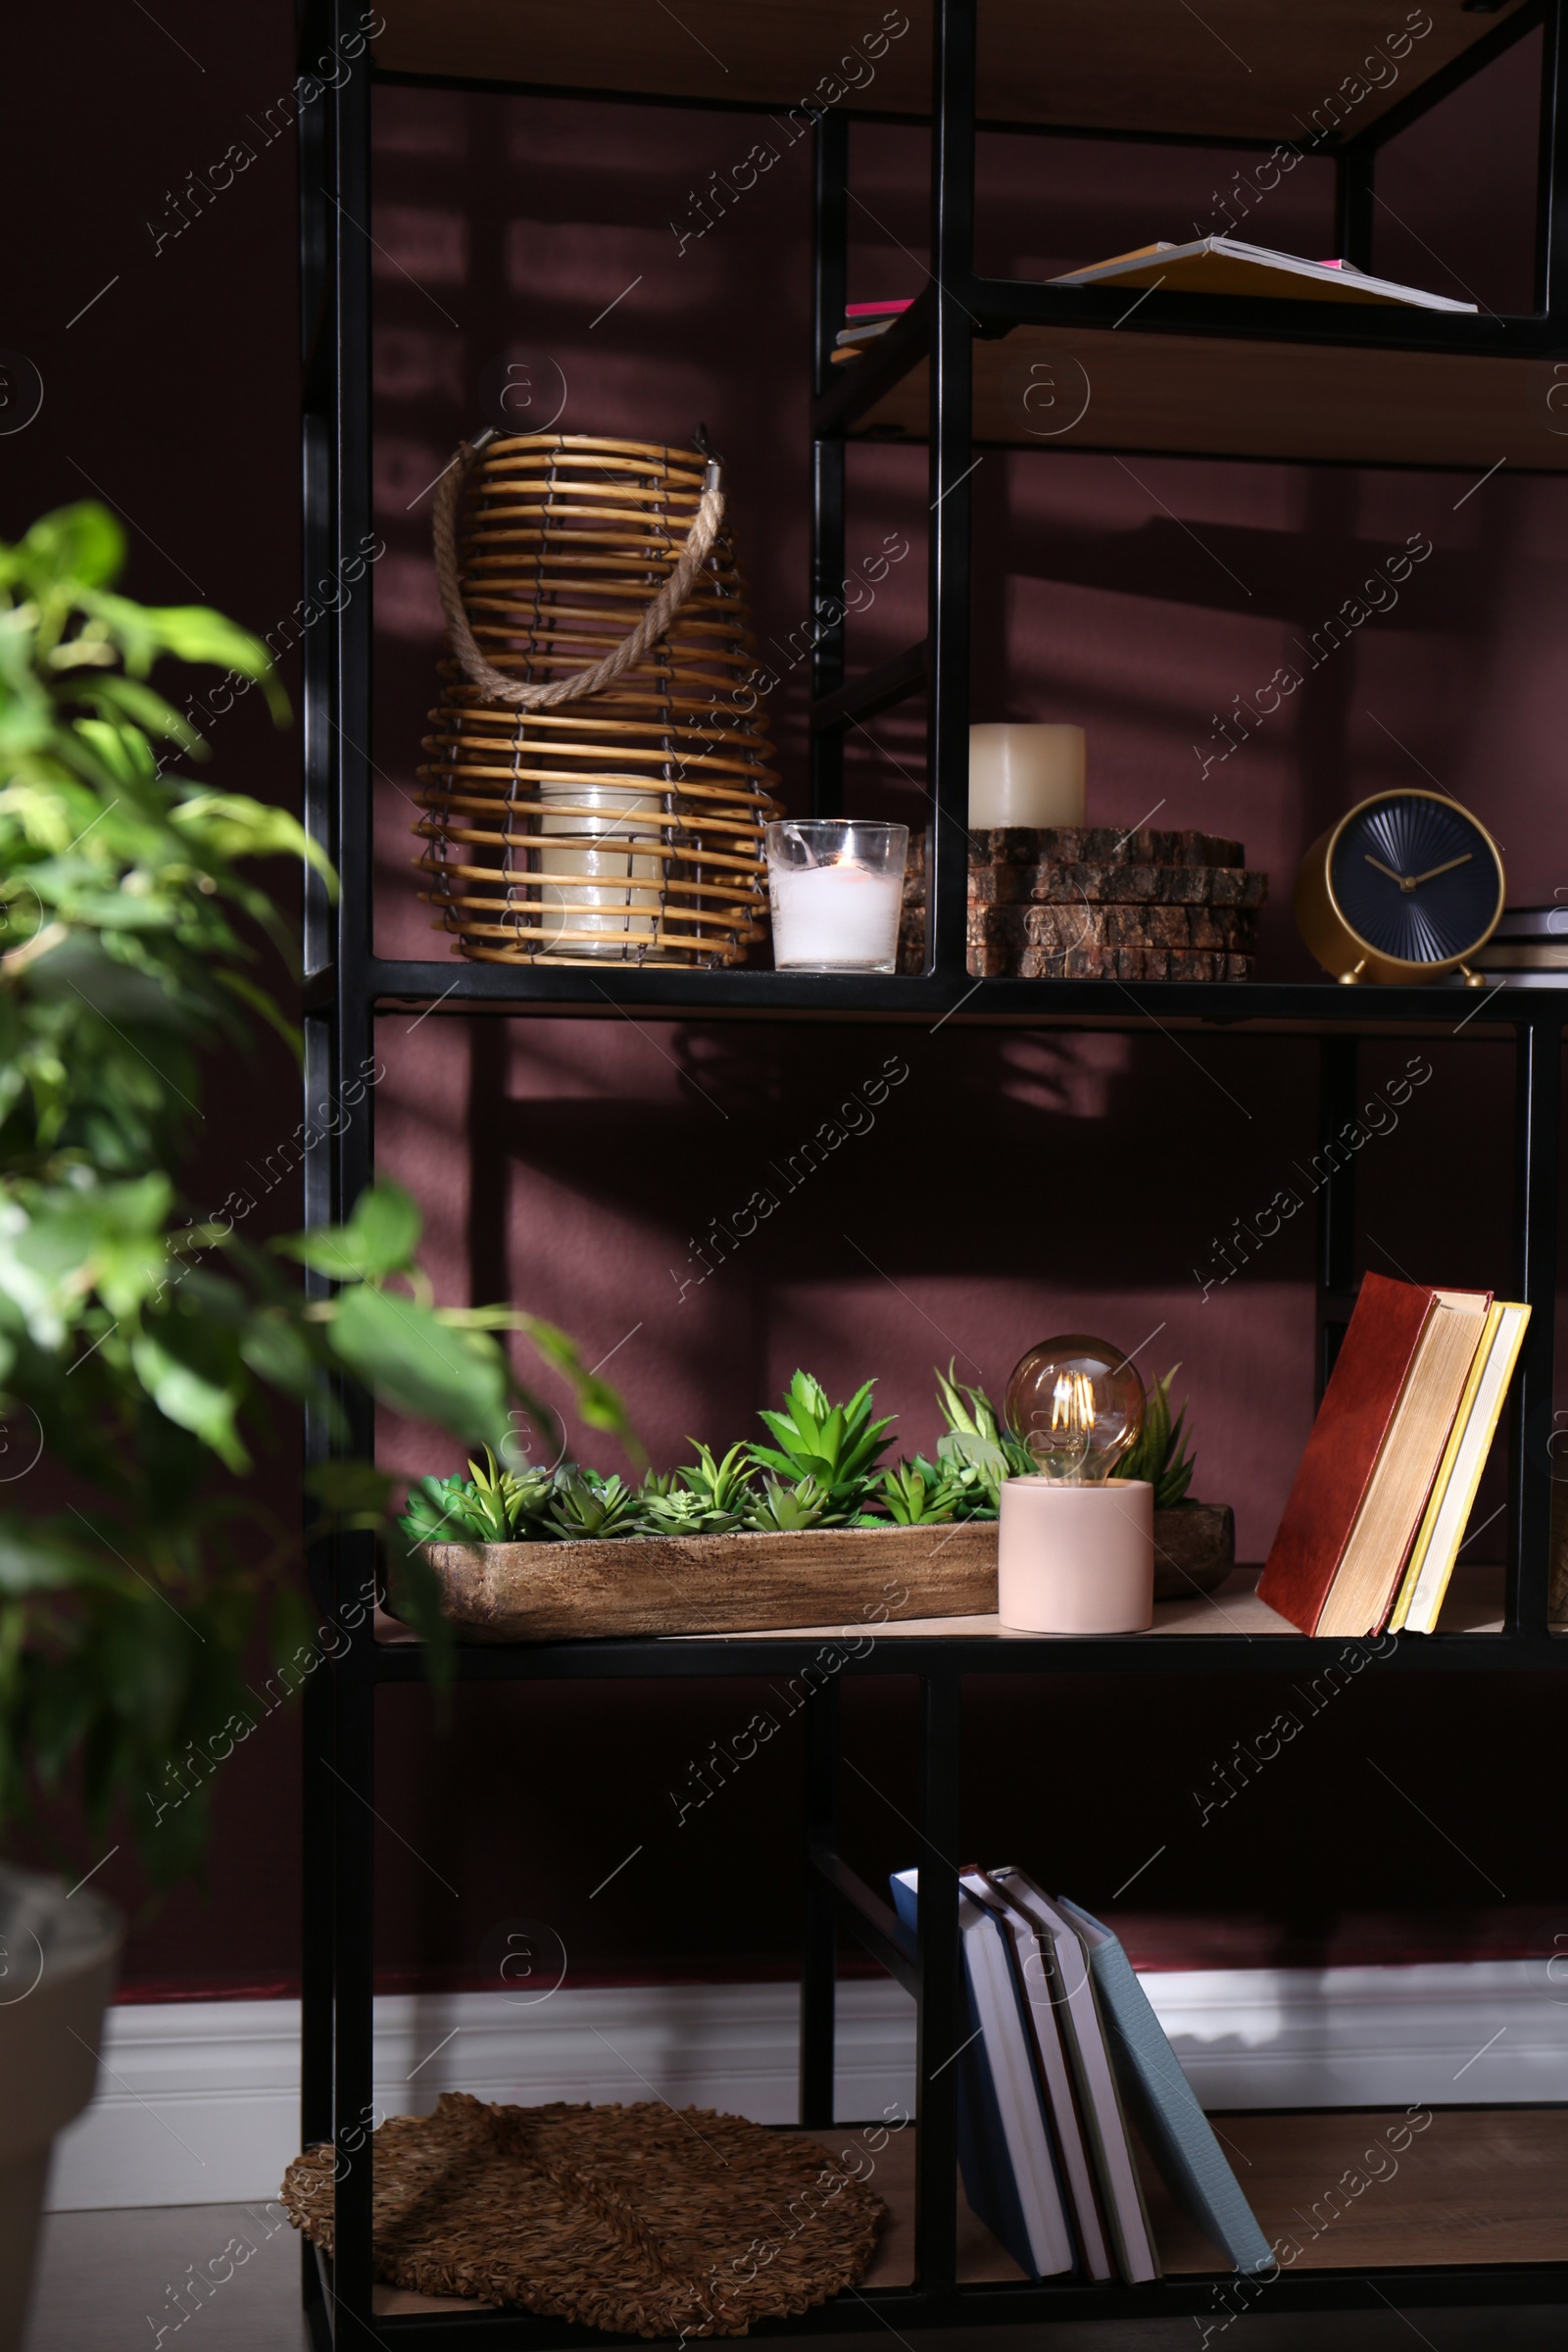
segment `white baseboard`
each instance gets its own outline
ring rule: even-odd
[[[1542,1962],[1514,1961],[1358,1969],[1152,1973],[1142,1980],[1202,2104],[1215,2108],[1554,2102],[1568,2096],[1568,1985],[1552,1986]],[[559,2099],[630,2102],[652,2095],[785,2124],[796,2118],[797,1986],[780,1984],[566,1988],[529,2007],[488,1993],[383,1997],[375,2003],[374,2097],[381,2114],[426,2111],[444,2089],[522,2103]],[[97,2095],[56,2145],[48,2203],[55,2210],[267,2200],[298,2147],[298,2003],[285,2000],[119,2006],[108,2015]],[[889,1980],[843,1983],[838,2005],[838,2113],[845,2121],[869,2119],[913,2095],[913,2003]]]

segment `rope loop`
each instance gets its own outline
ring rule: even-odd
[[[717,538],[726,507],[720,466],[709,459],[702,498],[675,568],[626,638],[599,662],[567,677],[540,685],[520,681],[496,668],[479,650],[460,596],[456,527],[462,497],[478,451],[465,439],[439,486],[433,509],[433,534],[437,582],[452,646],[469,681],[491,700],[518,710],[536,710],[599,694],[638,662],[667,630],[684,605]]]

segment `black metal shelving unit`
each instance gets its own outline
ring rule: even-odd
[[[819,612],[843,573],[848,439],[907,426],[909,387],[923,378],[931,512],[927,638],[874,674],[848,680],[842,628],[821,627],[814,657],[812,789],[819,811],[838,807],[845,728],[899,700],[925,695],[931,794],[929,964],[921,976],[870,979],[386,961],[373,953],[370,907],[370,633],[365,598],[305,637],[305,816],[343,878],[336,903],[307,884],[307,1102],[324,1101],[373,1049],[378,1016],[416,1005],[446,1021],[487,1015],[1009,1025],[1320,1039],[1322,1134],[1333,1134],[1354,1095],[1358,1040],[1398,1035],[1507,1048],[1515,1068],[1516,1293],[1534,1311],[1511,1419],[1509,1556],[1502,1631],[1398,1639],[1385,1668],[1398,1675],[1506,1672],[1568,1665],[1546,1623],[1562,1045],[1568,991],[1540,986],[1366,992],[1319,986],[971,980],[964,959],[970,503],[976,387],[993,345],[1010,330],[1109,336],[1125,302],[1102,294],[981,280],[974,272],[977,0],[933,0],[931,107],[932,283],[903,322],[855,367],[828,370],[847,287],[848,108],[816,122],[812,588]],[[993,1674],[1313,1671],[1327,1646],[1295,1636],[1002,1641],[965,1632],[879,1639],[845,1673],[916,1676],[920,1691],[924,1906],[917,1946],[836,1852],[837,1678],[806,1706],[802,2123],[832,2124],[834,1964],[839,1934],[853,1936],[914,1993],[918,2012],[917,2279],[909,2286],[844,2297],[763,2335],[1199,2313],[1211,2309],[1213,2280],[1182,2276],[1147,2287],[959,2284],[955,2278],[956,2071],[945,2063],[961,2038],[956,1877],[949,1857],[960,1851],[960,1702],[964,1680]],[[368,1625],[305,1692],[303,2140],[340,2147],[335,2262],[306,2252],[306,2304],[315,2343],[430,2346],[586,2344],[592,2331],[510,2315],[374,2317],[370,2258],[374,1719],[377,1689],[421,1678],[418,1649],[377,1642]],[[1537,24],[1544,25],[1536,314],[1516,319],[1152,295],[1139,307],[1138,335],[1208,346],[1218,382],[1267,350],[1342,355],[1342,398],[1354,404],[1358,369],[1406,359],[1427,368],[1536,368],[1568,352],[1568,0],[1526,0],[1334,154],[1343,251],[1367,262],[1378,147]],[[375,77],[475,88],[547,86],[359,68],[301,112],[305,576],[318,579],[369,529],[369,113]],[[458,1696],[469,1683],[803,1674],[818,1644],[788,1636],[583,1643],[457,1652]],[[1568,2265],[1381,2270],[1384,2296],[1404,2307],[1568,2301]],[[1319,1194],[1319,1386],[1345,1315],[1353,1205],[1348,1167]],[[305,1170],[310,1222],[343,1215],[372,1172],[370,1098]],[[1376,2308],[1357,2272],[1283,2275],[1267,2291],[1275,2310]],[[324,1607],[362,1592],[375,1566],[367,1538],[315,1545],[312,1571]],[[303,0],[301,67],[358,33],[358,0]],[[1339,450],[1281,447],[1274,456],[1398,464],[1387,451],[1358,447],[1351,414]],[[1543,413],[1518,463],[1560,471],[1568,452]],[[1491,447],[1464,448],[1462,398],[1453,450],[1409,461],[1484,471]],[[344,1395],[349,1441],[368,1451],[374,1431],[365,1398]],[[987,124],[1072,136],[1179,135],[1037,122]],[[554,94],[616,98],[587,72],[547,85]],[[585,58],[612,0],[580,0]],[[1271,142],[1204,132],[1198,144],[1253,149]],[[1133,426],[1118,447],[1169,447]],[[330,1445],[318,1421],[306,1434],[313,1456]],[[714,102],[669,88],[669,103]]]

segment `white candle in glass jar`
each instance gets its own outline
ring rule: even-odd
[[[892,969],[896,959],[902,900],[902,873],[877,874],[854,858],[841,858],[799,869],[773,864],[769,876],[775,968]]]
[[[658,854],[662,808],[659,797],[634,785],[542,781],[537,790],[547,808],[536,819],[540,836],[538,901],[545,937],[541,951],[570,957],[620,956],[656,942],[663,887],[664,861]]]
[[[970,728],[968,821],[972,830],[998,827],[1081,828],[1086,820],[1086,746],[1083,728],[1066,724],[986,723]]]

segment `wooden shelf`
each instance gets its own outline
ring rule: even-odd
[[[1504,460],[1511,471],[1568,471],[1568,434],[1551,429],[1568,421],[1546,408],[1552,363],[1543,359],[1115,329],[1027,324],[974,346],[974,441],[1022,447],[1470,469],[1479,477]],[[927,365],[922,357],[855,422],[854,434],[924,440],[928,421]],[[1021,396],[1032,365],[1046,368],[1062,416],[1077,419],[1051,436],[1027,430]]]
[[[1242,1639],[1298,1637],[1298,1629],[1257,1597],[1254,1588],[1260,1570],[1256,1564],[1239,1567],[1214,1593],[1154,1604],[1154,1624],[1148,1634],[1098,1638],[1122,1642],[1144,1642],[1158,1638],[1232,1636]],[[1503,1569],[1499,1566],[1458,1566],[1446,1595],[1438,1629],[1439,1634],[1500,1634],[1503,1629]],[[877,1642],[949,1637],[1008,1642],[1038,1642],[1041,1637],[1004,1626],[998,1616],[890,1619],[875,1628]],[[750,1642],[826,1642],[843,1635],[842,1625],[759,1632],[740,1637]],[[721,1642],[737,1636],[697,1635],[668,1638]]]
[[[1302,1641],[1298,1629],[1257,1597],[1254,1588],[1259,1569],[1252,1565],[1240,1568],[1212,1594],[1154,1605],[1154,1626],[1146,1634],[1082,1637],[1043,1637],[1004,1626],[997,1615],[915,1617],[878,1622],[873,1633],[885,1658],[908,1642],[964,1643],[970,1665],[1005,1648],[1028,1645],[1019,1663],[1037,1662],[1042,1645],[1051,1642],[1053,1666],[1063,1667],[1092,1644],[1097,1664],[1112,1667],[1137,1652],[1200,1637],[1249,1649],[1258,1639]],[[618,1640],[482,1645],[466,1653],[493,1673],[505,1673],[508,1659],[535,1664],[553,1654],[570,1662],[613,1652],[618,1667],[641,1659],[643,1672],[663,1673],[675,1662],[670,1653],[685,1650],[687,1669],[744,1643],[768,1661],[776,1648],[809,1650],[845,1640],[846,1626],[837,1621],[818,1626]],[[1505,1572],[1500,1565],[1462,1565],[1455,1570],[1441,1615],[1437,1636],[1502,1637]],[[391,1659],[416,1657],[423,1645],[416,1632],[378,1609],[373,1622],[379,1655]],[[1435,1637],[1404,1636],[1400,1655],[1421,1652]],[[1551,1636],[1568,1633],[1566,1625],[1552,1625]]]
[[[1353,65],[1380,46],[1402,19],[1381,0],[1319,0],[1310,8],[1253,0],[1206,0],[1201,14],[1158,0],[1117,0],[1116,6],[1084,7],[1079,0],[982,0],[979,19],[978,112],[983,122],[1297,142]],[[376,64],[387,71],[772,109],[799,103],[890,15],[909,21],[847,103],[857,112],[925,115],[930,103],[930,15],[918,0],[887,12],[870,0],[682,0],[678,12],[638,0],[381,0],[387,27],[374,44]],[[1432,12],[1432,27],[1397,65],[1396,76],[1357,104],[1349,123],[1358,132],[1521,11],[1527,0],[1507,0],[1495,14],[1471,13],[1453,5]]]
[[[1266,2238],[1293,2241],[1299,2249],[1287,2272],[1561,2262],[1568,2258],[1568,2216],[1561,2191],[1568,2161],[1568,2108],[1457,2108],[1430,2110],[1431,2122],[1402,2147],[1407,2122],[1405,2110],[1325,2110],[1217,2115],[1211,2119]],[[1167,2275],[1207,2273],[1227,2267],[1146,2160],[1141,2168],[1151,2219]]]

